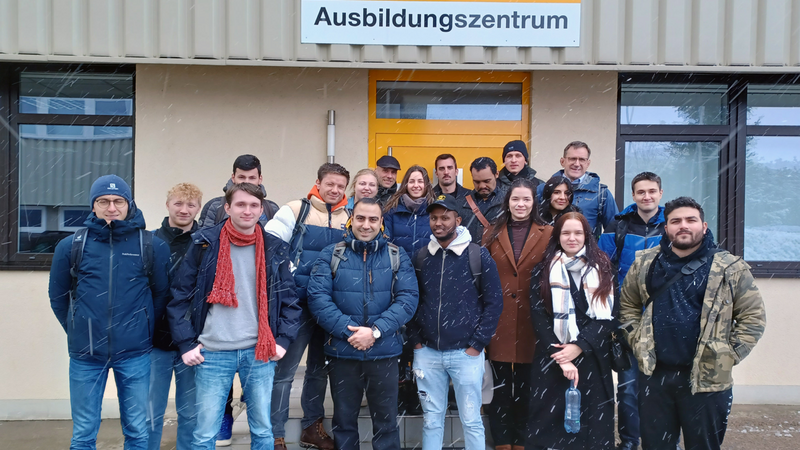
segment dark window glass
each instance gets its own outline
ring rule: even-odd
[[[721,84],[708,84],[704,85],[686,84],[671,84],[631,83],[622,85],[621,90],[620,121],[621,125],[653,125],[657,124],[668,125],[723,125],[728,124],[728,104],[727,85]]]
[[[20,99],[19,103],[20,113],[27,114],[109,115],[131,116],[133,112],[133,74],[106,74],[65,72],[61,73],[39,72],[26,72],[20,74],[19,95]]]
[[[83,226],[83,224],[91,210],[89,209],[62,209],[62,217],[61,226],[62,228],[79,227]]]
[[[43,212],[41,209],[27,208],[20,208],[19,220],[19,224],[20,228],[38,228],[43,226]]]
[[[378,81],[377,86],[376,115],[378,119],[469,120],[522,120],[522,83],[467,83],[445,82],[408,82]]]

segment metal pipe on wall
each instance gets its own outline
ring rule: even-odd
[[[327,138],[327,157],[328,163],[335,163],[335,110],[328,110]]]

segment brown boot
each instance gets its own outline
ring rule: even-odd
[[[325,431],[322,423],[322,419],[319,419],[308,427],[303,430],[301,434],[299,445],[304,448],[316,448],[320,450],[334,450],[334,443],[332,439]]]
[[[512,446],[510,445],[496,445],[495,448],[495,450],[512,450]]]
[[[287,449],[284,438],[276,438],[274,441],[274,450],[287,450]]]

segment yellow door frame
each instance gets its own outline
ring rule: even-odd
[[[389,152],[387,148],[378,148],[376,137],[380,133],[395,134],[438,135],[518,135],[530,147],[530,73],[522,72],[434,70],[369,70],[369,131],[369,167],[375,167],[376,160]],[[376,119],[377,81],[409,81],[473,83],[477,82],[498,83],[522,83],[522,118],[518,121],[423,120],[417,119]]]

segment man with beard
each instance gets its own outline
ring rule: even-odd
[[[474,189],[462,199],[457,199],[455,203],[458,207],[458,213],[463,221],[464,227],[468,229],[474,243],[480,244],[485,229],[490,228],[503,212],[503,199],[504,193],[498,184],[498,170],[495,162],[490,157],[479,157],[472,162],[470,166]]]
[[[458,168],[455,156],[448,154],[440,154],[435,161],[435,174],[438,180],[438,184],[433,188],[434,196],[438,196],[442,194],[447,194],[453,197],[459,202],[472,192],[465,188],[457,182]]]
[[[621,297],[621,322],[632,324],[625,329],[639,366],[639,402],[642,444],[644,449],[675,449],[682,431],[687,449],[721,449],[732,401],[732,366],[742,361],[752,350],[764,332],[766,321],[764,305],[749,268],[742,258],[717,248],[704,220],[704,210],[694,199],[681,197],[665,204],[665,235],[659,246],[639,252],[624,281]]]
[[[459,415],[464,432],[466,450],[486,449],[484,428],[480,413],[482,380],[484,369],[484,347],[488,345],[495,331],[503,305],[500,281],[496,265],[487,250],[472,243],[469,232],[461,225],[456,206],[451,197],[442,194],[427,208],[432,232],[430,243],[415,255],[414,261],[419,287],[419,304],[415,317],[407,326],[410,344],[414,346],[413,371],[417,380],[418,393],[424,416],[422,440],[422,450],[442,449],[445,414],[448,402],[448,389],[451,379],[454,386]],[[476,270],[475,258],[479,255],[480,271]]]
[[[397,173],[401,168],[398,160],[392,156],[386,155],[378,159],[376,163],[375,173],[377,174],[379,186],[376,198],[382,206],[386,204],[390,197],[396,193],[397,189]]]

